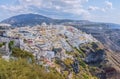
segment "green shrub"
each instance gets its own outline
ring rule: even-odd
[[[78,54],[81,54],[84,58],[85,56],[85,55],[82,51],[75,47],[74,49],[80,53]]]
[[[86,68],[86,64],[82,61],[80,61],[80,65],[84,68]]]
[[[12,50],[12,49],[14,45],[14,41],[10,41],[8,45],[10,50]]]
[[[87,74],[83,74],[84,79],[90,79],[90,78]]]
[[[5,46],[5,42],[1,42],[3,43],[0,43],[0,47],[2,47],[4,44]]]

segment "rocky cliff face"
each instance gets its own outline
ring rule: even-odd
[[[114,79],[119,79],[119,76],[120,72],[119,74],[120,68],[120,64],[119,66],[120,62],[119,63],[120,59],[120,51],[119,47],[120,49],[119,41],[120,33],[119,35],[120,30],[118,26],[116,25],[117,26],[106,24],[82,24],[84,25],[74,26],[77,28],[89,34],[90,34],[98,40],[104,45],[104,48],[106,52],[106,55],[104,64],[106,63],[108,67],[108,68],[106,69],[105,67],[105,72],[110,72],[109,74],[113,74],[111,73],[113,71],[114,73],[114,75],[110,75],[108,76],[107,74],[107,77],[111,76],[109,77],[112,77],[107,79],[112,79],[116,78]],[[118,71],[114,71],[115,69]],[[113,66],[111,67],[108,66]],[[108,62],[109,60],[109,64]],[[116,75],[117,73],[117,77]]]
[[[103,23],[92,23],[94,24],[89,24],[75,25],[74,26],[79,29],[87,33],[92,35],[93,36],[98,40],[108,49],[110,49],[114,51],[115,52],[120,52],[120,51],[119,47],[120,49],[119,41],[120,33],[119,35],[120,32],[119,25]]]
[[[119,77],[120,73],[120,68],[119,61],[118,57],[114,55],[113,51],[105,49],[105,48],[102,44],[98,42],[99,43],[94,43],[94,42],[90,44],[87,44],[81,45],[79,51],[84,52],[84,56],[83,58],[81,57],[86,64],[88,64],[90,72],[92,73],[92,75],[96,76],[101,79],[119,79],[120,75]]]
[[[97,78],[104,79],[119,79],[120,72],[119,68],[120,69],[119,61],[115,59],[117,59],[118,58],[114,55],[113,51],[109,50],[106,50],[104,46],[99,42],[92,42],[94,43],[83,44],[78,47],[80,48],[74,48],[74,50],[72,52],[66,53],[73,56],[73,60],[69,59],[67,59],[63,61],[62,60],[63,64],[60,63],[60,59],[59,61],[57,60],[59,63],[56,63],[62,67],[62,70],[60,71],[65,72],[65,71],[69,72],[68,76],[73,72],[69,69],[72,69],[76,76],[77,75],[79,79],[80,75],[87,74],[91,74],[92,76],[96,76]],[[90,76],[91,75],[87,75],[90,79],[91,79]],[[84,74],[83,72],[84,70]],[[88,70],[90,71],[87,71]]]

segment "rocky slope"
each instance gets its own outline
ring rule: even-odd
[[[119,35],[120,31],[119,27],[120,29],[120,27],[116,25],[112,25],[111,27],[111,25],[101,24],[88,24],[90,25],[83,24],[85,25],[81,25],[77,26],[75,25],[76,28],[80,29],[85,32],[92,35],[98,40],[102,43],[107,47],[112,50],[116,52],[120,52],[120,48],[119,50],[120,47],[119,42],[120,38],[119,40],[120,34]]]
[[[68,59],[65,59],[64,61],[58,58],[54,60],[58,61],[56,62],[57,70],[64,74],[65,76],[70,78],[72,76],[82,77],[83,79],[86,78],[96,76],[102,79],[119,79],[120,63],[120,53],[119,55],[120,50],[120,46],[119,42],[120,42],[119,38],[120,36],[119,31],[120,33],[119,27],[120,26],[116,24],[104,23],[97,23],[86,21],[65,20],[61,20],[53,19],[46,17],[38,15],[30,14],[24,14],[26,15],[21,15],[10,18],[4,21],[1,22],[6,23],[8,23],[12,25],[13,26],[25,26],[29,25],[32,26],[40,24],[43,22],[45,22],[48,24],[52,23],[55,24],[71,25],[89,34],[91,34],[91,35],[85,35],[84,34],[82,38],[81,35],[81,33],[78,33],[78,30],[73,30],[73,28],[67,29],[69,32],[62,31],[63,29],[60,31],[57,30],[56,33],[60,32],[63,34],[58,34],[54,35],[55,31],[52,36],[58,39],[49,39],[48,35],[43,35],[45,34],[44,32],[42,36],[45,37],[39,40],[41,40],[48,41],[50,44],[53,43],[55,48],[57,45],[55,44],[59,44],[58,48],[59,47],[62,47],[60,48],[64,49],[64,54],[57,54],[58,57],[62,57],[64,59],[66,55],[67,57],[68,55]],[[86,40],[90,40],[88,37],[92,35],[94,37],[101,42],[97,42],[93,43],[94,41],[85,43],[83,44],[79,42],[85,42],[84,36],[86,37],[87,36]],[[30,40],[23,45],[23,49],[24,48],[33,52],[34,52],[32,48],[29,46],[33,46],[27,44]],[[12,37],[18,37],[17,32],[13,32]],[[55,51],[61,51],[61,49],[56,48],[51,51],[57,52]],[[35,46],[38,50],[40,46],[38,45],[32,45]],[[66,49],[70,49],[72,51],[69,51],[65,52]],[[75,40],[79,38],[79,35],[82,40]],[[74,72],[74,73],[70,70],[71,68]],[[75,35],[72,33],[76,32],[76,34]],[[8,32],[8,35],[10,35],[10,32]],[[48,46],[47,48],[51,49],[50,47]],[[50,32],[48,31],[47,33],[49,34]],[[36,33],[38,32],[34,32],[38,35],[40,35]],[[36,38],[34,39],[34,38],[32,39],[37,40]],[[29,33],[30,29],[27,33]],[[26,31],[22,31],[20,32],[24,32]],[[69,57],[70,57],[72,58],[69,59]],[[67,26],[68,28],[70,27],[68,26]],[[33,27],[32,27],[33,29],[35,28]],[[61,44],[62,42],[63,46]],[[73,74],[76,73],[75,75]],[[78,65],[79,63],[79,67]]]
[[[119,54],[120,50],[119,47],[120,49],[119,40],[120,35],[119,33],[120,31],[119,26],[115,25],[117,26],[112,25],[114,26],[112,27],[108,25],[102,24],[88,24],[90,25],[85,24],[83,25],[76,26],[75,24],[75,27],[89,34],[90,34],[98,40],[103,44],[106,51],[107,51],[106,55],[107,55],[106,59],[107,58],[106,62],[107,61],[109,60],[110,61],[109,65],[115,68],[116,68],[116,70],[120,71],[120,61],[119,63],[120,59],[120,52]],[[110,79],[115,79],[113,78],[118,79],[119,79],[119,75],[118,76],[114,76],[114,77]],[[116,73],[116,74],[120,74],[120,72]]]
[[[90,50],[92,49],[91,53],[92,52],[93,53],[88,54],[87,58],[86,56],[87,62],[88,64],[92,66],[97,68],[99,70],[96,71],[95,69],[95,72],[92,72],[93,74],[98,76],[99,77],[101,78],[99,79],[119,79],[120,75],[119,77],[120,73],[120,67],[119,56],[117,56],[113,53],[114,52],[108,49],[105,49],[105,48],[102,44],[98,43],[97,44],[93,43],[92,46],[93,47],[87,46]],[[85,51],[88,49],[84,49]],[[94,59],[91,59],[92,58]]]
[[[84,52],[80,51],[80,47],[79,49],[80,44],[88,44],[93,42],[97,42],[97,40],[92,37],[92,36],[82,32],[75,28],[71,26],[55,25],[50,26],[48,25],[42,24],[44,25],[32,27],[24,27],[11,29],[8,31],[6,31],[6,34],[0,37],[1,47],[0,47],[2,58],[4,58],[7,60],[13,57],[20,57],[27,58],[29,55],[30,54],[24,55],[26,52],[27,51],[31,52],[34,56],[35,58],[36,64],[41,65],[45,67],[47,72],[51,72],[49,68],[54,68],[62,75],[69,79],[75,79],[75,77],[79,79],[79,78],[83,79],[88,78],[93,79],[91,78],[96,79],[95,75],[92,75],[89,71],[88,65],[86,64],[84,60],[85,56]],[[3,54],[2,49],[5,49],[3,50],[7,52],[6,53],[4,52]],[[82,58],[79,57],[81,56]],[[101,60],[102,62],[102,59]]]
[[[14,41],[14,45],[16,45],[11,47],[17,47],[17,46],[27,51],[32,52],[35,57],[36,61],[36,63],[44,63],[41,65],[45,66],[47,71],[49,71],[48,66],[51,68],[55,68],[60,74],[64,75],[65,78],[70,79],[80,79],[78,78],[85,79],[94,79],[98,78],[103,79],[108,79],[112,78],[117,79],[119,78],[119,66],[120,68],[119,62],[120,61],[116,60],[115,56],[113,53],[113,52],[107,49],[98,41],[90,35],[87,34],[71,26],[57,26],[41,25],[43,26],[30,27],[26,27],[11,29],[7,34],[6,32],[6,36],[1,36],[1,42],[8,42],[4,44],[2,43],[1,49],[6,49],[6,46],[11,45],[12,41]],[[11,55],[15,56],[19,56],[15,54],[18,53],[19,53],[16,48],[13,48],[12,53]],[[20,41],[20,42],[15,38],[18,38],[18,36]],[[55,52],[55,57],[53,53],[53,52]],[[2,53],[0,54],[4,55],[6,54]],[[22,52],[24,51],[18,50]],[[116,56],[116,57],[120,57],[118,56]],[[54,60],[51,59],[55,58],[54,59]],[[54,30],[54,34],[53,32]],[[24,34],[25,32],[25,36]]]

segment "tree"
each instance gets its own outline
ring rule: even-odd
[[[12,50],[12,49],[14,45],[14,41],[10,41],[8,45],[10,50]]]

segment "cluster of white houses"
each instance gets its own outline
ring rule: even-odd
[[[34,56],[38,59],[44,58],[47,60],[45,61],[51,62],[53,57],[58,57],[62,59],[66,58],[66,56],[68,57],[65,52],[67,51],[71,51],[73,50],[71,46],[79,48],[79,45],[85,43],[87,43],[92,42],[97,40],[92,37],[92,36],[82,32],[71,26],[57,25],[46,25],[44,22],[42,25],[38,25],[33,27],[18,27],[3,31],[5,32],[1,34],[0,38],[0,42],[8,42],[6,43],[7,45],[9,41],[14,40],[16,46],[20,47],[20,48],[28,51],[33,53]],[[6,46],[6,52],[9,52],[9,50]]]

